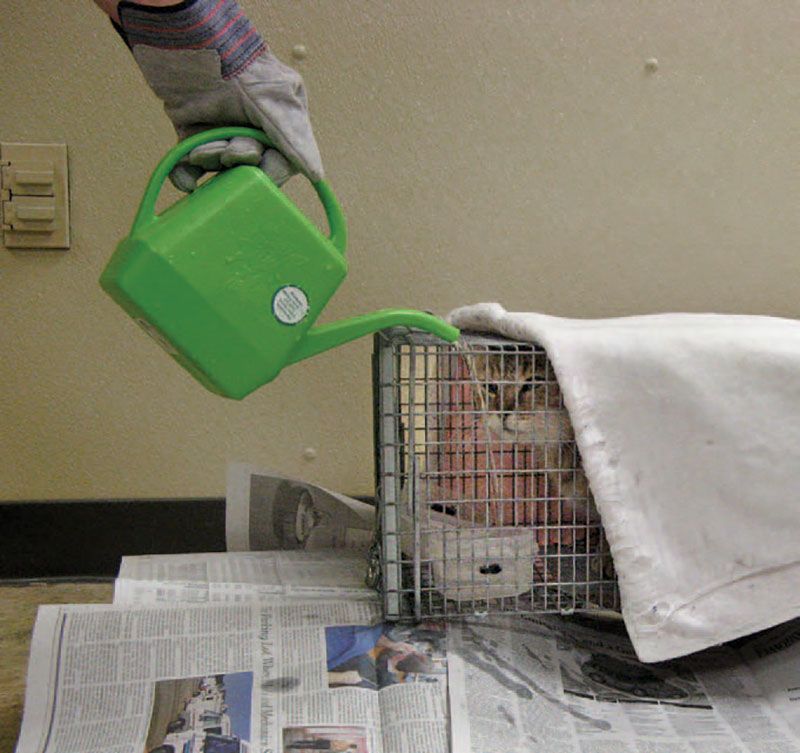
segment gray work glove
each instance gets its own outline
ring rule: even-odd
[[[122,33],[149,85],[162,101],[180,139],[210,128],[228,125],[250,126],[262,129],[277,149],[267,149],[257,140],[244,138],[212,142],[196,148],[169,176],[179,190],[192,191],[204,172],[242,164],[260,165],[279,186],[298,170],[315,182],[323,177],[321,158],[310,124],[305,89],[300,75],[273,56],[234,0],[190,0],[179,5],[156,8],[123,1],[118,6]]]

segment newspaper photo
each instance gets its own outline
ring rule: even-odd
[[[228,551],[247,551],[346,548],[366,552],[371,545],[375,526],[375,508],[371,505],[302,481],[295,480],[241,463],[233,463],[228,466],[226,498],[226,541]]]
[[[235,603],[140,607],[107,605],[47,606],[40,609],[33,635],[24,715],[17,753],[291,753],[304,750],[345,751],[364,753],[446,753],[448,749],[447,716],[447,673],[445,635],[441,624],[403,628],[381,623],[378,603],[352,600],[318,601],[277,604]]]
[[[661,664],[640,664],[620,624],[543,616],[495,619],[475,618],[449,626],[448,661],[454,753],[485,753],[489,751],[563,753],[800,753],[796,730],[798,715],[789,698],[800,696],[800,651],[779,636],[778,642],[762,637],[760,643],[737,650],[725,646]],[[800,639],[800,626],[795,626],[794,642]]]
[[[363,552],[344,550],[237,552],[200,554],[152,555],[123,557],[114,590],[114,604],[197,603],[224,601],[275,601],[342,598],[377,600],[376,592],[365,585],[367,561]]]

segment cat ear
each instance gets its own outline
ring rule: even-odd
[[[484,381],[487,371],[486,356],[478,353],[472,353],[464,357],[468,376],[477,381]]]

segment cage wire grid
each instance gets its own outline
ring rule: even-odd
[[[556,377],[543,348],[487,335],[464,334],[456,344],[448,344],[428,334],[399,328],[377,334],[374,341],[373,363],[376,471],[379,518],[377,580],[383,594],[385,616],[395,620],[491,613],[568,613],[576,611],[619,610],[619,596],[610,553],[592,500]]]

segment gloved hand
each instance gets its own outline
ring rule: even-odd
[[[258,140],[243,138],[212,142],[197,148],[171,174],[172,181],[180,190],[191,191],[205,172],[240,164],[259,164],[279,186],[298,170],[314,181],[323,178],[321,158],[309,121],[306,92],[300,75],[274,57],[234,0],[187,0],[175,6],[154,7],[123,1],[118,4],[121,31],[148,83],[162,101],[180,139],[210,128],[228,125],[244,125],[262,129],[278,150],[266,149]]]

